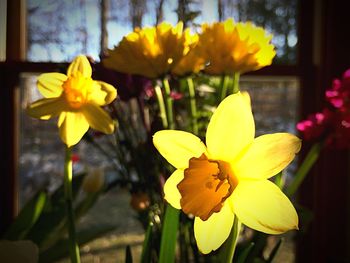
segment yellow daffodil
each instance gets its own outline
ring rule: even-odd
[[[103,65],[111,69],[121,72],[140,75],[152,78],[160,77],[170,72],[178,63],[190,50],[192,43],[195,39],[190,33],[189,29],[183,30],[183,25],[180,21],[175,27],[168,23],[164,22],[155,27],[137,28],[131,33],[124,37],[120,43],[113,50],[109,50],[109,57],[103,60]]]
[[[208,64],[205,70],[206,73],[214,75],[240,73],[256,70],[271,64],[276,53],[273,46],[270,42],[272,38],[272,35],[267,34],[263,28],[254,26],[251,22],[243,23],[235,23],[231,18],[223,22],[218,22],[211,24],[202,24],[202,32],[199,37],[199,47],[203,56],[206,58]]]
[[[174,207],[195,216],[194,227],[194,233],[199,249],[204,253],[208,253],[219,248],[229,235],[235,216],[244,224],[253,229],[270,234],[278,234],[289,230],[298,228],[298,216],[292,204],[279,188],[268,179],[280,172],[294,159],[296,153],[300,150],[301,142],[296,136],[286,133],[279,133],[264,135],[255,138],[255,125],[249,102],[245,95],[239,92],[229,96],[221,102],[211,119],[206,132],[206,145],[196,136],[183,131],[165,130],[157,132],[153,138],[154,145],[167,161],[177,168],[164,185],[165,199]]]
[[[114,132],[114,124],[107,112],[100,107],[111,103],[116,97],[116,90],[113,86],[101,81],[95,81],[91,78],[92,70],[88,60],[85,56],[81,55],[75,58],[68,68],[67,75],[59,73],[46,73],[39,75],[37,84],[39,91],[45,98],[37,101],[28,106],[27,111],[29,115],[35,118],[48,119],[59,116],[58,123],[60,137],[68,147],[77,144],[90,127],[94,129],[108,134]]]
[[[199,51],[199,49],[195,47],[198,43],[198,35],[196,34],[192,36],[191,47],[190,51],[184,56],[182,58],[174,67],[171,71],[173,73],[179,76],[183,76],[188,75],[192,73],[197,73],[204,68],[205,64],[205,59]]]

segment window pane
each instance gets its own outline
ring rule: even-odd
[[[297,29],[296,18],[296,0],[267,0],[263,1],[249,0],[220,0],[221,4],[219,9],[218,0],[205,0],[191,1],[187,4],[178,5],[178,2],[187,2],[168,0],[161,1],[131,0],[104,0],[107,8],[105,14],[107,15],[106,24],[108,35],[108,47],[111,48],[136,26],[154,26],[156,22],[167,21],[174,24],[180,19],[184,21],[187,26],[197,27],[203,22],[211,22],[232,17],[237,21],[253,21],[256,25],[265,27],[273,36],[273,43],[276,47],[277,53],[274,63],[281,64],[296,64]],[[101,1],[90,0],[82,1],[63,0],[59,1],[50,0],[46,1],[34,0],[27,0],[28,24],[28,61],[69,61],[76,55],[81,53],[89,55],[98,61],[100,52],[101,32]]]

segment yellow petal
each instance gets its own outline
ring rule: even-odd
[[[279,234],[294,229],[298,229],[298,216],[295,209],[290,201],[282,192],[278,187],[268,180],[248,180],[246,181],[241,181],[230,196],[228,200],[232,202],[233,208],[235,213],[241,222],[251,228],[268,234]]]
[[[81,112],[71,112],[67,111],[69,112],[62,112],[59,119],[58,123],[59,129],[59,133],[62,140],[68,147],[70,147],[78,143],[89,128],[89,124],[84,116]]]
[[[45,119],[46,120],[56,116],[62,111],[65,109],[66,105],[64,100],[60,98],[44,98],[46,99],[41,99],[32,103],[32,104],[27,107],[27,113],[32,117],[36,118]]]
[[[214,250],[218,249],[224,242],[228,237],[230,233],[233,223],[234,219],[234,215],[229,204],[226,201],[223,207],[218,213],[212,214],[207,221],[202,221],[199,217],[195,217],[194,226],[194,233],[198,248],[202,253],[207,254]]]
[[[245,91],[244,91],[242,92],[241,93],[241,94],[244,99],[249,106],[251,110],[251,99],[249,93]]]
[[[163,130],[154,134],[153,139],[153,143],[162,156],[171,164],[175,167],[180,169],[184,169],[188,167],[189,161],[190,158],[194,157],[198,158],[204,153],[206,153],[206,148],[199,138],[192,134],[187,132],[175,130]]]
[[[255,128],[253,116],[250,107],[240,92],[226,97],[220,104],[214,113],[207,128],[206,138],[206,142],[210,158],[212,159],[225,161],[229,162],[236,158],[241,151],[254,140]]]
[[[39,76],[37,81],[37,85],[40,92],[44,97],[49,98],[59,97],[61,94],[63,90],[62,86],[65,80],[66,81],[67,80],[67,76],[63,74],[59,73],[44,73]]]
[[[102,106],[106,105],[110,103],[116,98],[117,94],[117,90],[111,85],[107,83],[100,81],[94,81],[93,86],[93,91],[90,95],[91,99],[90,100],[96,104]]]
[[[294,158],[295,154],[299,152],[301,146],[301,142],[299,138],[289,133],[277,133],[260,136],[256,138],[245,154],[234,165],[234,172],[238,178],[267,179],[275,175],[284,169]]]
[[[87,78],[90,78],[92,74],[92,69],[88,60],[85,55],[78,55],[69,66],[67,72],[68,77],[73,76],[75,76],[79,74],[83,74],[81,75]]]
[[[168,178],[164,185],[164,197],[167,202],[171,204],[174,208],[179,209],[181,209],[180,201],[181,197],[181,195],[177,187],[177,186],[184,178],[184,171],[179,169],[178,169]]]
[[[86,104],[81,109],[89,124],[91,128],[107,134],[109,134],[113,133],[114,129],[114,123],[113,121],[107,112],[98,106],[96,105],[90,104]]]

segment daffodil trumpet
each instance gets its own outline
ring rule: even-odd
[[[235,218],[243,224],[253,229],[270,234],[279,234],[294,229],[298,229],[298,216],[295,209],[290,201],[277,186],[268,179],[282,171],[294,158],[301,148],[301,140],[290,133],[279,133],[263,135],[255,138],[255,126],[248,95],[238,92],[229,96],[222,101],[211,118],[206,133],[206,145],[196,136],[188,132],[173,130],[165,130],[155,133],[153,140],[154,145],[165,159],[176,168],[164,185],[164,199],[175,208],[194,216],[194,234],[199,250],[205,254],[217,249],[223,244],[230,234]]]

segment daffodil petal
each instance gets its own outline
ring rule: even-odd
[[[94,81],[93,85],[93,89],[94,89],[90,96],[91,97],[91,101],[98,105],[103,106],[109,104],[116,98],[117,94],[117,90],[111,85],[102,81]]]
[[[204,221],[199,218],[200,217],[195,217],[194,226],[194,233],[198,248],[202,253],[207,254],[214,250],[217,250],[224,242],[228,237],[232,228],[234,219],[234,215],[229,204],[226,201],[220,212],[211,215],[208,220]]]
[[[27,111],[28,115],[34,118],[42,119],[46,120],[56,116],[62,111],[63,111],[66,106],[66,105],[65,101],[60,98],[45,98],[34,102],[27,107]]]
[[[255,128],[253,116],[249,105],[246,99],[240,93],[236,93],[225,98],[220,104],[214,113],[207,128],[206,138],[206,142],[210,158],[229,162],[236,158],[243,149],[253,141],[255,132]]]
[[[65,80],[66,81],[67,80],[67,76],[63,74],[59,73],[44,73],[39,76],[37,82],[37,86],[40,92],[44,97],[49,98],[59,97],[61,94],[63,90],[62,86]]]
[[[177,187],[177,186],[184,178],[184,171],[179,169],[177,169],[167,180],[164,185],[164,199],[169,203],[175,208],[177,209],[181,209],[180,201],[181,197],[181,195]]]
[[[235,213],[241,222],[251,228],[268,234],[279,234],[294,229],[298,229],[298,216],[295,209],[290,201],[277,186],[268,180],[249,180],[245,181],[241,181],[227,201],[231,202]]]
[[[68,147],[70,147],[78,143],[86,132],[88,131],[89,127],[89,125],[84,115],[80,112],[72,112],[66,111],[68,112],[62,112],[59,119],[58,123],[59,129],[59,133],[62,140]]]
[[[113,133],[114,129],[114,123],[113,121],[107,112],[100,107],[96,105],[92,104],[85,104],[81,109],[89,124],[91,128],[107,134],[109,134]]]
[[[171,164],[175,167],[179,169],[184,169],[188,167],[189,161],[190,158],[194,157],[198,158],[204,153],[206,153],[206,148],[199,138],[192,134],[187,132],[175,130],[163,130],[154,134],[153,139],[153,143],[162,156]]]
[[[294,158],[295,154],[299,152],[301,146],[301,142],[299,138],[289,133],[276,133],[261,136],[256,138],[242,158],[237,161],[234,165],[234,171],[238,178],[267,179],[275,175],[284,169]]]
[[[72,76],[76,76],[78,74],[83,74],[81,75],[87,78],[90,78],[92,74],[92,69],[88,60],[86,56],[82,55],[80,55],[76,57],[75,58],[69,66],[67,72],[68,77]]]

